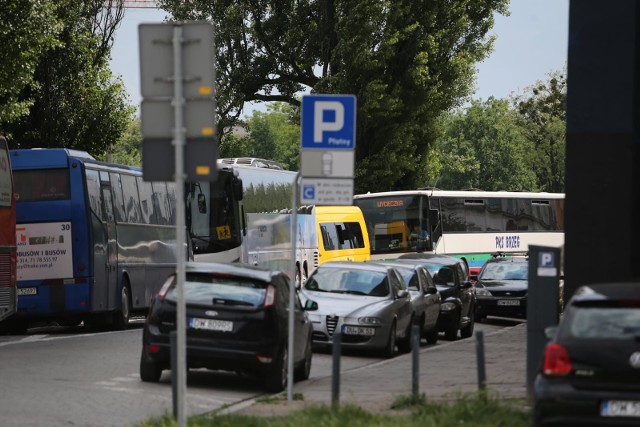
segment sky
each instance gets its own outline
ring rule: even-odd
[[[512,0],[510,6],[510,16],[496,15],[494,29],[489,33],[496,36],[493,53],[484,61],[477,64],[476,91],[472,98],[485,100],[491,96],[502,99],[513,93],[519,93],[537,81],[546,79],[548,73],[561,69],[566,66],[568,41],[568,22],[569,0]],[[144,23],[162,22],[165,15],[164,11],[149,9],[128,9],[122,22],[116,33],[112,54],[111,67],[114,73],[122,76],[132,104],[139,106],[141,100],[138,37],[138,24]],[[264,107],[245,107],[245,116],[256,108],[264,111]]]

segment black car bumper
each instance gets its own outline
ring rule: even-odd
[[[247,372],[260,373],[270,369],[276,361],[282,346],[281,344],[275,341],[265,341],[253,343],[229,342],[222,342],[187,336],[186,350],[187,364],[188,368],[204,368],[214,370],[241,371]],[[171,359],[171,349],[169,335],[161,333],[152,333],[145,327],[143,338],[143,350],[149,361],[153,362],[164,369],[170,369]]]
[[[535,401],[534,414],[536,425],[586,426],[590,425],[617,426],[640,426],[640,413],[633,417],[607,416],[601,414],[603,402],[618,401],[627,401],[640,402],[640,391],[628,392],[600,390],[585,390],[577,389],[567,382],[561,379],[548,379],[538,375],[535,382]]]
[[[488,315],[510,317],[526,318],[527,308],[527,297],[497,297],[477,296],[477,315],[484,317]]]

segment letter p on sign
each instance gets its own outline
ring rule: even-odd
[[[550,267],[555,267],[554,257],[554,253],[552,252],[541,252],[539,255],[539,267],[547,268]]]
[[[331,132],[340,131],[344,125],[344,107],[341,102],[331,101],[319,101],[315,103],[314,120],[314,138],[313,136],[314,143],[322,143],[323,139],[323,132]],[[325,121],[326,116],[330,116],[324,112],[333,112],[334,119],[331,121]]]

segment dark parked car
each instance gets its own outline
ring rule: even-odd
[[[558,327],[549,328],[545,331],[551,339],[545,350],[544,359],[534,387],[535,400],[534,413],[536,425],[640,425],[640,283],[613,283],[607,284],[584,286],[578,289],[565,308],[563,317]]]
[[[319,266],[308,279],[302,292],[303,297],[317,301],[318,311],[308,316],[313,324],[313,342],[318,345],[331,344],[336,330],[342,333],[342,347],[381,350],[386,357],[392,357],[395,353],[396,344],[400,352],[409,352],[411,348],[410,332],[413,321],[413,310],[409,292],[400,273],[393,267],[373,263],[353,262],[328,262]]]
[[[488,315],[511,317],[526,318],[528,283],[528,257],[496,257],[488,259],[480,273],[476,283],[477,307],[476,318],[479,322]]]
[[[411,300],[414,311],[414,323],[420,327],[420,336],[425,338],[429,344],[437,344],[439,332],[439,326],[438,322],[439,318],[441,297],[435,285],[431,276],[425,268],[418,264],[414,264],[405,262],[383,262],[380,264],[392,266],[402,275],[411,296]]]
[[[279,392],[287,386],[289,279],[281,272],[231,264],[200,264],[192,263],[187,265],[184,287],[187,322],[187,364],[189,368],[202,368],[250,373],[262,377],[268,391]],[[171,276],[153,301],[143,331],[143,345],[140,366],[140,376],[143,381],[158,382],[163,369],[170,369],[170,332],[176,330],[176,297],[175,276]],[[305,309],[296,297],[295,360],[295,379],[308,379],[312,362],[311,327]],[[318,308],[313,301],[307,301],[306,309],[311,310]]]
[[[458,337],[458,329],[462,338],[472,337],[475,321],[476,299],[475,289],[468,276],[468,269],[465,262],[457,258],[448,256],[425,253],[413,253],[400,256],[397,262],[407,262],[422,265],[432,276],[441,297],[439,320],[439,329],[445,333],[445,338],[452,341]]]

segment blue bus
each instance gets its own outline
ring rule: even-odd
[[[133,312],[146,312],[152,299],[176,265],[175,188],[171,183],[143,181],[141,169],[97,161],[85,152],[66,149],[26,149],[10,151],[13,168],[17,209],[16,233],[17,241],[17,277],[18,309],[13,321],[17,329],[25,330],[32,322],[55,321],[62,325],[78,325],[83,321],[88,325],[109,326],[114,329],[125,329]]]

